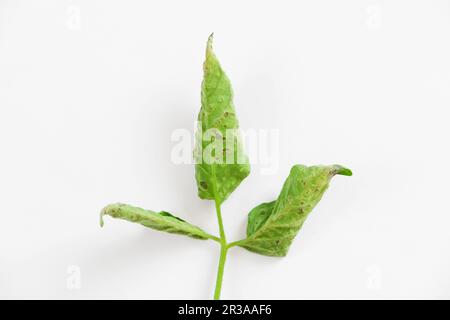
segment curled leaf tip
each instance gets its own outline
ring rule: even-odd
[[[116,209],[121,206],[123,206],[123,204],[119,203],[113,203],[115,204],[110,204],[105,207],[101,210],[100,217],[100,226],[103,227],[104,225],[104,218],[102,218],[106,215],[110,215]]]
[[[335,165],[335,170],[336,174],[341,175],[348,176],[352,176],[352,171],[349,169],[339,165]]]
[[[103,217],[106,213],[106,209],[108,207],[106,207],[104,208],[103,208],[100,214],[100,227],[103,227],[104,225],[104,221]]]

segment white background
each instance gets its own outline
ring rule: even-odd
[[[242,129],[280,129],[279,168],[275,175],[262,175],[258,166],[222,207],[228,239],[237,240],[245,235],[247,212],[258,203],[275,198],[292,164],[343,164],[353,169],[354,177],[336,177],[324,197],[308,219],[285,259],[260,256],[239,248],[229,251],[222,293],[224,299],[387,298],[450,298],[449,122],[450,92],[450,1],[389,1],[365,0],[343,1],[126,1],[74,0],[34,1],[0,0],[0,298],[81,298],[206,299],[212,297],[219,251],[217,244],[154,231],[141,226],[107,218],[105,228],[100,230],[98,212],[108,203],[123,202],[155,210],[167,210],[211,232],[218,233],[213,203],[197,198],[193,166],[171,163],[171,133],[178,128],[193,129],[200,103],[200,86],[206,38],[215,31],[215,50],[234,86],[236,106]],[[68,286],[80,270],[80,288]]]

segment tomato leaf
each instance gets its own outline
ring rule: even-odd
[[[119,203],[117,204],[112,204],[105,207],[101,212],[100,221],[101,226],[103,226],[103,216],[108,215],[112,217],[126,220],[132,222],[138,223],[146,227],[161,231],[188,236],[197,239],[205,240],[208,239],[217,240],[217,238],[207,233],[201,229],[165,211],[157,212],[151,211],[128,205]]]
[[[338,165],[328,166],[316,166],[308,167],[300,165],[294,165],[291,170],[276,201],[259,205],[250,212],[248,217],[247,238],[238,242],[238,245],[256,253],[271,256],[285,256],[293,240],[302,226],[308,215],[319,201],[326,190],[332,177],[336,175],[344,175],[349,176],[353,173],[348,169]]]
[[[250,167],[248,158],[244,152],[239,130],[239,125],[233,103],[233,94],[231,84],[215,55],[212,48],[213,34],[208,38],[204,67],[204,78],[202,83],[201,100],[201,107],[198,117],[198,126],[195,138],[196,142],[194,150],[195,165],[195,176],[197,184],[199,197],[203,199],[211,199],[222,203],[250,173]]]

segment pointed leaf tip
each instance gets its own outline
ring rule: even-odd
[[[335,166],[336,170],[336,174],[341,175],[348,176],[352,176],[352,171],[349,169],[339,165],[337,165]]]
[[[214,33],[211,33],[208,38],[207,43],[207,51],[212,50],[213,39],[214,37]]]

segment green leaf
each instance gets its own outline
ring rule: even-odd
[[[273,208],[275,205],[276,201],[271,201],[273,202],[263,203],[251,210],[248,216],[247,235],[248,236],[249,236],[255,233],[267,220],[272,212]]]
[[[108,215],[112,217],[126,220],[132,222],[138,223],[146,227],[170,233],[185,235],[197,239],[203,239],[201,240],[211,239],[217,241],[217,237],[211,235],[199,228],[165,211],[157,212],[151,211],[128,205],[119,203],[117,204],[112,204],[105,207],[101,212],[100,221],[100,225],[103,226],[103,216]]]
[[[196,134],[196,141],[194,151],[196,178],[199,197],[203,199],[211,199],[222,203],[250,173],[250,167],[248,159],[244,151],[239,130],[239,125],[233,103],[233,96],[231,84],[215,55],[212,48],[213,34],[208,38],[204,67],[204,78],[202,83],[201,102],[201,107],[198,117],[198,126]]]
[[[351,176],[352,172],[348,169],[338,165],[328,166],[316,166],[308,167],[300,165],[295,165],[292,168],[276,201],[261,204],[249,212],[247,232],[247,238],[236,243],[238,245],[256,253],[271,256],[285,256],[293,240],[302,226],[308,215],[319,201],[326,190],[332,177],[336,175],[342,175]]]

